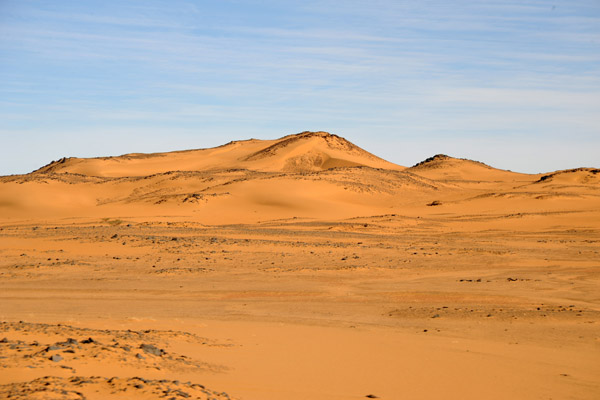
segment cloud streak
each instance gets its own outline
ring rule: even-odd
[[[361,142],[370,138],[426,144],[430,137],[446,138],[445,142],[478,136],[470,150],[476,155],[486,141],[493,143],[504,137],[518,142],[518,137],[537,138],[551,133],[553,140],[600,137],[600,5],[591,1],[556,2],[554,10],[545,2],[465,1],[453,2],[373,1],[347,1],[342,9],[332,1],[310,1],[282,6],[280,2],[230,2],[148,1],[131,6],[118,2],[21,2],[5,1],[0,24],[0,105],[0,135],[22,136],[24,144],[59,130],[85,147],[100,131],[125,126],[130,137],[143,137],[150,142],[163,143],[157,124],[185,149],[194,130],[207,143],[219,142],[210,132],[241,138],[250,130],[271,137],[312,128],[331,130]],[[19,145],[0,154],[0,174],[26,171],[18,165],[27,154]],[[534,171],[543,160],[528,160],[520,169]],[[399,156],[391,161],[406,163]],[[589,144],[581,142],[582,153]]]

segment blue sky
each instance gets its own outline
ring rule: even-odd
[[[429,1],[425,0],[265,1],[220,0],[206,1],[50,1],[0,0],[0,174],[26,173],[62,156],[86,157],[210,147],[238,139],[256,138],[267,139],[307,130],[325,130],[337,134],[378,155],[402,165],[411,165],[436,153],[476,159],[500,168],[524,172],[539,172],[582,166],[600,167],[600,1],[570,1]]]

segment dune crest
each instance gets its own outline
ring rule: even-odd
[[[499,182],[517,179],[527,174],[521,174],[510,171],[497,169],[479,161],[451,157],[443,154],[438,154],[414,165],[406,170],[431,179],[457,181],[477,181],[481,182],[488,181],[494,181]]]
[[[600,169],[590,168],[575,168],[577,169],[562,170],[541,176],[539,180],[535,183],[571,183],[575,184],[578,183],[583,184],[596,183],[600,183]]]
[[[438,154],[408,168],[383,160],[339,136],[324,132],[307,131],[273,140],[254,139],[231,142],[215,148],[148,154],[133,153],[115,157],[83,158],[61,158],[29,174],[0,178],[0,218],[21,218],[27,216],[62,218],[74,215],[92,217],[107,215],[124,215],[137,216],[170,215],[210,223],[234,223],[296,217],[309,218],[349,218],[354,216],[393,213],[417,214],[441,208],[426,205],[484,207],[504,207],[508,198],[528,199],[514,209],[523,211],[538,208],[540,200],[567,200],[575,196],[591,201],[595,199],[598,182],[593,169],[561,171],[546,175],[528,175],[497,169],[480,162]],[[581,186],[576,195],[569,187],[576,181]]]
[[[205,171],[219,169],[247,169],[252,171],[285,172],[305,172],[323,170],[344,166],[364,166],[400,170],[404,168],[379,158],[338,136],[323,132],[304,132],[290,135],[274,140],[262,140],[252,139],[244,141],[236,141],[214,148],[147,154],[133,153],[114,157],[84,158],[63,158],[38,169],[33,173],[70,173],[101,177],[121,177],[144,176],[172,171]]]

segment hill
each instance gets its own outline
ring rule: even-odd
[[[494,168],[481,162],[467,159],[454,158],[443,154],[438,154],[414,165],[407,170],[411,172],[431,179],[450,181],[470,181],[487,182],[494,181],[498,182],[526,177],[528,175]]]
[[[579,198],[582,206],[597,200],[598,190],[597,170],[581,169],[543,175],[530,175],[501,170],[476,161],[437,155],[408,168],[381,159],[339,136],[323,132],[303,132],[273,140],[251,140],[236,141],[214,148],[150,154],[128,154],[115,157],[83,158],[63,158],[26,175],[0,177],[0,218],[6,220],[29,218],[86,218],[99,219],[111,217],[144,219],[175,218],[213,224],[242,223],[292,218],[331,220],[395,213],[406,215],[432,215],[442,211],[463,214],[467,212],[488,212],[493,209],[514,212],[527,212],[538,209],[542,203],[550,209],[561,209],[563,201]]]
[[[289,135],[276,140],[260,140],[254,139],[232,142],[215,148],[148,154],[126,154],[121,156],[84,159],[80,158],[65,158],[51,163],[39,169],[34,173],[67,173],[101,177],[119,177],[146,176],[173,171],[201,171],[231,169],[242,169],[265,172],[307,172],[324,170],[337,167],[362,166],[400,170],[404,168],[373,155],[341,137],[324,132],[304,132],[297,134]]]

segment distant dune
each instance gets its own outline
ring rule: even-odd
[[[447,156],[448,155],[439,154],[420,162],[407,170],[431,179],[442,180],[467,181],[491,182],[493,181],[508,181],[516,179],[522,179],[524,174],[520,174],[509,171],[494,168],[481,162],[465,159],[459,159]]]
[[[274,140],[260,140],[254,139],[232,142],[215,148],[150,154],[128,154],[116,157],[107,157],[87,159],[64,158],[41,168],[34,173],[68,173],[102,177],[123,177],[146,176],[173,171],[198,171],[244,169],[253,171],[297,173],[319,171],[337,167],[364,166],[397,170],[404,168],[377,157],[358,147],[341,137],[324,132],[303,132]]]
[[[235,141],[215,148],[151,154],[128,154],[116,157],[86,158],[63,158],[28,174],[0,178],[0,218],[17,219],[32,217],[47,218],[123,216],[184,216],[192,220],[209,223],[252,222],[282,218],[346,218],[355,216],[402,212],[411,214],[429,212],[425,207],[429,204],[458,207],[497,207],[488,202],[517,197],[530,201],[521,202],[515,209],[523,211],[539,208],[543,199],[577,196],[585,201],[597,201],[597,170],[589,169],[530,175],[496,169],[480,162],[437,155],[409,168],[386,161],[360,148],[341,137],[324,132],[303,132],[273,140],[255,140]],[[578,184],[576,194],[572,186]],[[543,205],[552,208],[557,204]]]

